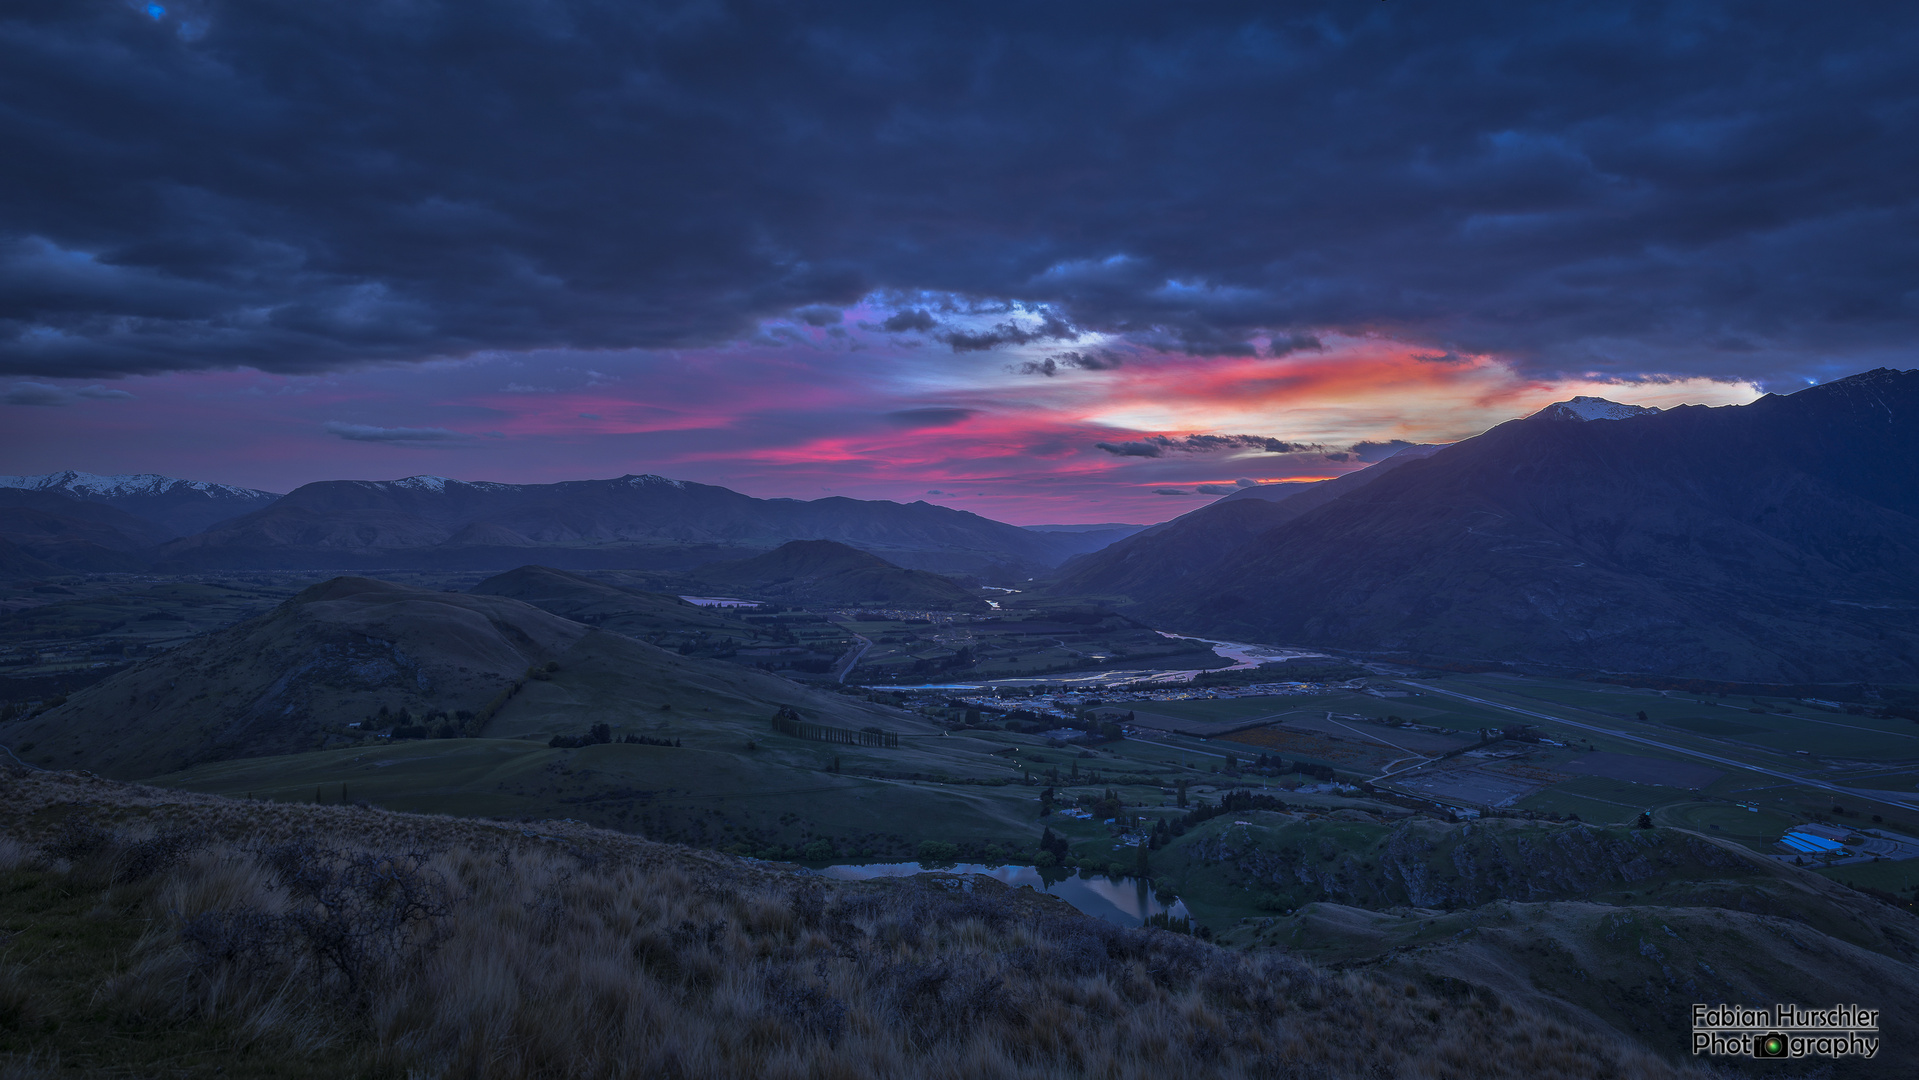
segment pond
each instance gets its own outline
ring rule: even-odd
[[[1061,898],[1084,913],[1121,926],[1138,927],[1151,915],[1168,914],[1176,918],[1191,917],[1182,902],[1176,899],[1169,905],[1159,901],[1146,881],[1131,877],[1114,879],[1102,874],[1087,878],[1067,870],[1040,870],[1031,866],[970,864],[922,864],[915,862],[827,866],[820,870],[821,875],[838,880],[868,880],[881,877],[903,877],[925,872],[982,875],[1016,886],[1028,886]]]

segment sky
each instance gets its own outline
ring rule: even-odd
[[[336,4],[24,0],[0,13],[0,473],[153,472],[282,491],[313,480],[436,475],[519,483],[653,472],[767,496],[923,499],[1021,523],[1164,520],[1242,484],[1340,475],[1411,443],[1454,441],[1579,393],[1656,406],[1738,404],[1880,366],[1912,368],[1919,296],[1919,9],[1893,4],[1616,3],[809,4],[375,0]]]

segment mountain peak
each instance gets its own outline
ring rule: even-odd
[[[668,486],[678,489],[685,489],[686,481],[672,479],[653,474],[629,474],[619,479],[630,486],[641,487],[660,485]]]
[[[1577,396],[1568,400],[1552,404],[1533,415],[1573,421],[1620,420],[1652,415],[1661,411],[1658,407],[1623,404],[1603,398],[1590,396]]]
[[[57,491],[81,497],[110,498],[140,495],[160,495],[178,491],[189,491],[213,499],[234,498],[248,499],[277,498],[278,494],[202,481],[193,481],[152,474],[100,475],[71,470],[55,473],[30,476],[0,476],[0,487],[42,491]]]

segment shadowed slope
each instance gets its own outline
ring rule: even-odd
[[[1767,682],[1913,679],[1919,674],[1919,483],[1919,372],[1880,371],[1741,407],[1687,407],[1620,420],[1578,420],[1548,411],[1447,448],[1261,534],[1176,587],[1138,598],[1148,616],[1186,631],[1360,650]]]
[[[150,1072],[160,1052],[213,1058],[235,1076],[264,1075],[280,1061],[324,1061],[336,1075],[429,1072],[488,1080],[543,1076],[1059,1078],[1420,1076],[1436,1080],[1701,1076],[1619,1038],[1579,1032],[1518,1006],[1445,1000],[1406,982],[1337,974],[1283,955],[1248,956],[1160,930],[1122,930],[989,880],[934,876],[901,882],[837,884],[565,824],[505,828],[346,808],[265,807],[58,776],[8,777],[0,817],[4,915],[34,910],[8,985],[31,987],[28,1004],[72,1062],[92,1071]],[[145,1039],[106,1038],[100,1014],[147,1024]],[[142,820],[139,833],[112,833],[85,820],[96,811]]]
[[[712,611],[669,595],[619,587],[577,574],[544,566],[525,566],[484,580],[468,590],[474,594],[500,596],[522,601],[554,614],[611,631],[639,637],[662,632],[710,631],[739,632],[738,626]]]
[[[9,744],[33,743],[32,760],[123,777],[148,777],[206,761],[297,752],[360,737],[346,727],[381,710],[449,713],[465,733],[575,730],[667,704],[716,716],[764,718],[786,703],[808,704],[815,711],[844,711],[842,699],[818,695],[777,677],[727,664],[683,657],[618,634],[602,632],[506,597],[445,593],[358,578],[338,578],[310,588],[266,615],[205,636],[77,693],[64,705],[6,729]],[[460,722],[459,712],[480,715]]]
[[[792,541],[767,554],[744,560],[707,564],[691,572],[694,578],[722,588],[749,591],[769,599],[802,600],[834,604],[878,603],[898,607],[923,607],[953,610],[983,610],[986,605],[969,590],[946,577],[924,571],[904,569],[870,553],[829,540]]]

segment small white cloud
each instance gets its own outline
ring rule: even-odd
[[[77,389],[74,393],[79,397],[100,400],[134,400],[136,396],[127,391],[108,388],[97,385]]]
[[[515,382],[511,382],[502,388],[501,392],[521,394],[544,393],[550,393],[554,392],[551,388],[547,388],[525,385]]]
[[[339,437],[352,441],[399,443],[427,443],[466,440],[473,436],[441,428],[417,428],[399,427],[391,428],[331,421],[324,425],[324,430]]]

